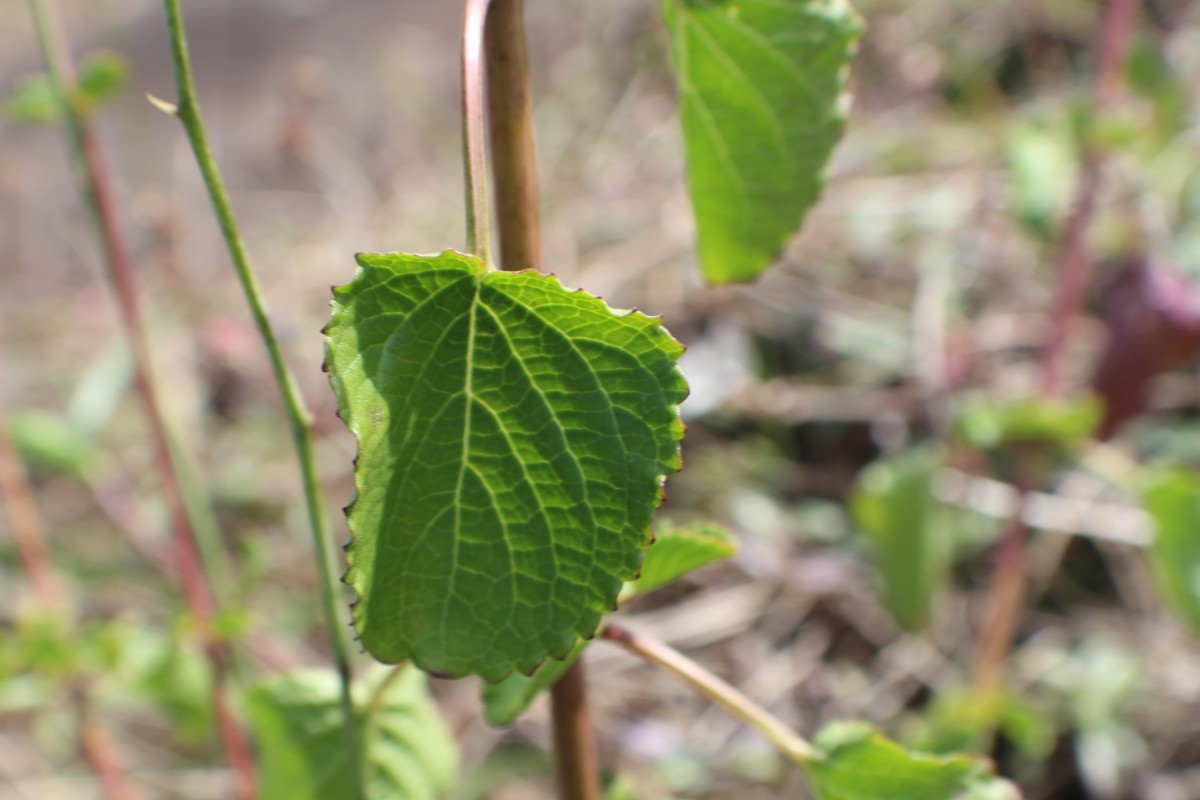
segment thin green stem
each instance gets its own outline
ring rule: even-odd
[[[621,646],[645,660],[670,672],[758,732],[795,762],[803,764],[819,757],[812,745],[767,711],[733,687],[669,646],[646,638],[618,626],[609,624],[603,629],[600,636]]]
[[[349,648],[341,613],[341,590],[331,534],[316,463],[310,417],[296,381],[286,363],[267,314],[259,285],[237,225],[228,195],[208,142],[195,89],[179,0],[164,0],[177,86],[178,100],[173,112],[183,125],[210,197],[213,209],[258,332],[266,349],[287,412],[299,464],[310,525],[319,568],[323,604],[331,646],[341,680],[342,703],[345,720],[345,744],[351,764],[361,764],[360,744],[354,722],[354,708],[351,690],[352,676]],[[355,796],[364,796],[361,783],[354,787]],[[350,770],[356,778],[361,778],[361,770]]]
[[[490,246],[489,182],[487,164],[485,129],[484,68],[484,34],[490,0],[467,0],[464,14],[462,52],[462,107],[468,251],[477,256],[491,269]]]
[[[172,553],[176,576],[189,611],[197,621],[213,671],[213,704],[221,741],[233,773],[236,798],[250,800],[255,797],[255,768],[249,742],[231,708],[228,687],[229,646],[219,638],[212,624],[217,606],[211,581],[219,577],[219,563],[204,563],[203,550],[216,553],[216,547],[202,548],[197,536],[201,529],[194,522],[185,501],[185,493],[155,383],[149,346],[141,315],[132,258],[118,219],[115,197],[104,154],[87,119],[75,97],[75,71],[53,0],[28,0],[52,86],[64,114],[72,162],[77,173],[82,194],[94,220],[117,303],[121,324],[133,357],[135,386],[149,429],[153,456],[170,518]]]

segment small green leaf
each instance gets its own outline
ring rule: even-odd
[[[687,171],[697,223],[699,260],[707,278],[716,283],[752,280],[773,262],[819,195],[828,158],[843,129],[847,104],[846,86],[849,67],[862,26],[846,0],[664,0],[664,15],[671,39],[672,59],[679,83],[680,113],[687,153]]]
[[[622,602],[666,585],[697,569],[732,556],[737,552],[738,544],[736,539],[730,532],[711,523],[682,528],[656,527],[655,542],[647,549],[640,576],[627,584],[621,595]]]
[[[1058,227],[1071,200],[1078,164],[1077,144],[1065,122],[1056,125],[1047,123],[1021,125],[1010,135],[1007,145],[1013,191],[1012,207],[1019,220],[1033,233],[1044,241],[1051,241],[1058,232]]]
[[[965,756],[940,757],[907,751],[864,723],[848,722],[831,724],[819,734],[815,742],[819,755],[804,765],[816,800],[1017,800],[1020,796],[1011,784],[995,777],[984,763]]]
[[[1009,744],[1022,754],[1038,762],[1047,759],[1058,740],[1059,731],[1054,713],[1027,698],[1008,691],[981,696],[967,690],[952,689],[940,691],[932,702],[911,717],[906,725],[905,742],[914,749],[933,754],[950,754],[958,752],[983,752],[991,746],[997,731],[1001,732]]]
[[[82,110],[87,111],[94,108],[115,94],[127,81],[130,70],[129,62],[119,54],[109,51],[98,51],[87,56],[81,64],[76,91],[76,98]]]
[[[124,655],[138,659],[139,663],[131,666],[136,674],[134,691],[164,712],[169,718],[178,737],[187,743],[198,744],[211,738],[214,728],[211,665],[197,645],[185,635],[175,632],[168,638],[143,632]],[[136,647],[141,652],[132,652]]]
[[[1014,444],[1047,444],[1064,451],[1078,447],[1094,432],[1102,416],[1102,404],[1096,396],[1067,400],[1030,397],[1007,401],[998,401],[980,395],[963,403],[957,419],[958,430],[967,443],[980,450],[992,451]]]
[[[1143,505],[1153,521],[1155,533],[1149,552],[1150,563],[1157,587],[1167,606],[1200,632],[1200,480],[1195,473],[1179,469],[1163,469],[1153,473],[1143,486],[1141,493]]]
[[[335,290],[334,315],[328,327],[327,362],[342,417],[359,442],[355,499],[347,514],[352,533],[347,580],[360,595],[353,616],[364,647],[386,663],[411,659],[425,670],[452,675],[476,673],[493,682],[515,671],[529,673],[547,657],[564,658],[578,639],[592,636],[603,613],[614,607],[621,584],[637,574],[664,476],[677,470],[683,429],[677,410],[688,389],[674,362],[683,350],[654,317],[612,310],[597,298],[564,289],[556,278],[532,272],[487,272],[477,258],[448,251],[437,256],[363,255],[353,283]]]
[[[350,766],[345,756],[342,710],[338,675],[332,670],[310,670],[291,673],[262,684],[248,695],[248,710],[261,757],[261,800],[321,800],[351,796]],[[427,692],[424,674],[411,667],[403,667],[398,675],[390,675],[391,670],[377,669],[353,687],[361,745],[366,755],[365,779],[368,796],[375,800],[434,800],[448,795],[453,785],[458,762],[456,745]]]
[[[99,451],[95,440],[64,416],[43,411],[21,410],[13,413],[9,419],[11,437],[17,451],[34,465],[50,468],[78,478],[83,478],[93,469],[98,459]]]
[[[907,630],[919,630],[927,624],[936,594],[941,587],[950,564],[953,547],[953,533],[948,510],[932,496],[931,484],[944,459],[938,450],[916,449],[875,461],[861,472],[850,501],[850,508],[857,525],[870,540],[874,550],[876,567],[882,580],[885,603],[899,624]]]
[[[6,119],[15,124],[57,124],[62,118],[62,105],[53,83],[47,74],[40,73],[20,78],[4,101],[3,112]]]
[[[497,726],[511,725],[532,703],[541,692],[551,687],[567,670],[590,644],[590,640],[580,639],[565,658],[550,660],[543,663],[530,675],[515,673],[495,684],[485,684],[483,691],[486,717],[491,724]]]

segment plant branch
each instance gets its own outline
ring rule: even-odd
[[[477,256],[491,269],[490,246],[489,184],[485,134],[484,67],[484,30],[487,22],[490,0],[467,0],[464,15],[462,49],[462,107],[468,251]]]
[[[524,23],[523,0],[493,0],[486,27],[486,59],[491,151],[495,181],[495,208],[500,232],[500,267],[508,270],[531,269],[542,271],[538,180],[528,60]]]
[[[61,610],[66,605],[61,585],[48,552],[44,527],[23,464],[12,443],[3,403],[0,397],[0,500],[8,518],[19,558],[39,604],[44,608]]]
[[[120,769],[118,756],[106,731],[95,718],[92,712],[90,696],[86,686],[80,681],[74,689],[76,710],[81,748],[86,759],[97,777],[105,800],[134,800],[136,795],[127,777]]]
[[[599,636],[615,643],[647,661],[675,675],[701,694],[724,708],[732,715],[754,729],[791,759],[800,764],[808,763],[818,755],[811,744],[767,711],[733,687],[682,654],[667,645],[644,637],[615,625],[607,624]]]
[[[478,78],[482,67],[474,50],[478,9],[486,9],[485,43],[486,77],[495,196],[500,244],[500,268],[505,270],[542,269],[537,170],[523,0],[491,0],[468,0],[468,31],[464,39],[464,68],[472,91],[464,92],[464,116],[475,148],[468,147],[468,158],[482,158],[482,98],[471,81]],[[554,729],[554,752],[560,797],[564,800],[598,800],[602,796],[594,730],[591,721],[582,656],[550,688]],[[486,185],[476,180],[473,200],[486,208]],[[482,171],[485,164],[472,162],[472,171]]]
[[[1100,190],[1104,153],[1093,140],[1083,144],[1081,170],[1071,210],[1064,226],[1057,288],[1040,362],[1040,387],[1043,394],[1053,397],[1062,391],[1062,365],[1070,337],[1084,301],[1092,273],[1092,260],[1086,234],[1096,209],[1096,196]],[[1093,88],[1094,118],[1099,119],[1109,110],[1119,96],[1122,70],[1126,62],[1135,29],[1138,0],[1108,0],[1104,8],[1098,40],[1097,77]]]
[[[64,114],[71,153],[85,199],[95,221],[123,327],[135,364],[135,385],[150,432],[152,451],[171,521],[173,563],[187,606],[201,628],[207,653],[214,666],[214,706],[226,755],[235,773],[238,797],[247,800],[255,796],[253,763],[249,743],[229,708],[227,692],[227,648],[217,640],[212,625],[215,608],[213,593],[202,561],[195,528],[188,514],[179,475],[154,381],[153,370],[136,290],[136,280],[128,247],[117,219],[113,187],[102,149],[89,123],[74,97],[75,71],[52,0],[29,0],[46,66]]]
[[[582,654],[551,687],[551,703],[554,738],[554,750],[559,796],[565,800],[598,800],[602,795],[594,732],[591,720]]]
[[[36,600],[41,609],[53,612],[66,611],[67,600],[48,552],[42,518],[36,503],[23,465],[12,444],[4,408],[0,401],[0,499],[8,517],[22,565],[33,587]],[[77,709],[77,729],[83,754],[99,783],[105,800],[131,800],[135,797],[103,727],[91,714],[87,687],[80,680],[74,688],[74,696]]]
[[[1028,529],[1023,518],[1028,490],[1021,475],[1016,482],[1017,498],[998,545],[988,601],[987,613],[973,670],[973,694],[990,707],[1001,685],[1001,669],[1005,658],[1011,650],[1015,637],[1026,587],[1026,553],[1028,541]]]
[[[328,516],[322,494],[314,450],[311,420],[297,382],[287,365],[269,319],[257,278],[241,236],[226,189],[208,141],[195,88],[179,0],[164,0],[179,98],[173,112],[183,125],[211,200],[212,206],[256,327],[265,348],[286,409],[299,464],[310,527],[319,568],[323,607],[332,650],[341,682],[341,697],[345,726],[345,745],[350,764],[362,764],[351,689],[352,673],[349,648],[341,613],[341,591]],[[352,770],[356,783],[354,790],[356,796],[363,796],[360,770]]]
[[[1069,340],[1092,278],[1092,257],[1086,236],[1096,208],[1096,196],[1100,190],[1104,152],[1091,135],[1083,144],[1081,170],[1071,210],[1064,226],[1057,289],[1040,361],[1040,392],[1049,399],[1063,392],[1062,368]],[[974,689],[977,697],[993,699],[1001,684],[1001,665],[1013,646],[1024,596],[1028,529],[1022,517],[1031,489],[1027,454],[1016,448],[1012,451],[1018,500],[998,546],[987,617],[974,668]],[[1138,0],[1108,0],[1104,7],[1098,37],[1097,75],[1093,88],[1094,118],[1098,119],[1108,112],[1120,93],[1122,70],[1126,62],[1135,27]]]

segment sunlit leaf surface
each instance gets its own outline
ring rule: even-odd
[[[679,87],[680,113],[686,145],[688,182],[697,223],[699,261],[708,280],[718,283],[753,279],[773,262],[819,195],[828,159],[844,125],[848,68],[861,28],[860,20],[845,0],[665,0],[664,10]]]
[[[352,533],[347,580],[359,594],[354,621],[366,649],[383,662],[411,659],[426,670],[453,675],[475,673],[495,681],[515,671],[529,672],[547,657],[562,657],[614,607],[622,582],[636,576],[665,475],[679,469],[679,407],[687,388],[674,363],[683,349],[653,317],[612,310],[596,297],[563,288],[556,278],[531,272],[487,272],[477,258],[448,251],[435,256],[363,255],[354,281],[335,291],[333,318],[328,328],[327,361],[343,419],[359,441],[355,499],[347,514]]]

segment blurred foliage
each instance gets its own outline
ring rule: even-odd
[[[75,91],[69,99],[83,113],[88,113],[114,96],[128,81],[130,70],[129,62],[119,54],[109,51],[97,51],[86,56],[80,65]],[[48,75],[40,73],[20,78],[3,101],[3,115],[10,123],[52,125],[62,121],[62,106],[58,93]]]
[[[944,466],[944,455],[936,449],[922,448],[900,453],[876,460],[862,471],[849,502],[855,522],[872,542],[876,567],[882,579],[884,600],[901,627],[918,631],[926,625],[946,575],[954,548],[953,519],[948,508],[933,497],[932,484],[938,470]]]
[[[1154,537],[1149,553],[1157,584],[1170,607],[1194,628],[1200,631],[1200,504],[1200,479],[1194,471],[1178,469],[1163,468],[1148,475],[1141,489],[1143,502],[1154,523]]]

